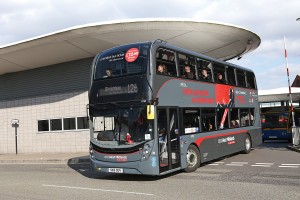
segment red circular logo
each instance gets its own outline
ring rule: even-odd
[[[127,62],[133,62],[138,58],[139,54],[139,50],[136,48],[132,48],[128,50],[125,55],[125,58]]]

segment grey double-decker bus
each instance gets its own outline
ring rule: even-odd
[[[92,68],[88,108],[90,128],[90,150],[91,168],[96,171],[102,172],[136,174],[161,175],[182,169],[188,172],[194,171],[203,163],[238,152],[250,153],[251,149],[261,143],[262,139],[257,90],[255,76],[251,70],[197,53],[170,45],[163,41],[157,39],[156,41],[131,44],[115,47],[102,52],[95,57]]]

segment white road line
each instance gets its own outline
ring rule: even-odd
[[[257,165],[274,165],[274,163],[254,163]]]
[[[280,165],[285,165],[296,166],[300,166],[300,164],[282,164]]]
[[[299,168],[300,164],[280,164],[282,165],[278,167],[285,168]]]
[[[215,162],[213,163],[220,164],[224,164],[224,162]]]
[[[211,166],[216,166],[220,164],[214,163],[210,163],[212,164],[207,164]]]
[[[278,166],[281,168],[299,168],[299,166],[290,166],[284,165],[286,166]]]
[[[248,162],[230,162],[233,164],[248,164]]]
[[[263,167],[271,167],[271,165],[252,165],[250,166]]]
[[[52,185],[42,184],[42,186],[49,187],[63,188],[72,189],[78,189],[85,190],[98,191],[109,192],[122,193],[129,194],[144,195],[151,196],[155,194],[145,193],[134,192],[122,191],[114,190],[98,189],[92,188],[76,187],[68,186]]]
[[[225,164],[228,166],[245,166],[242,164],[235,164],[231,163],[233,164]]]

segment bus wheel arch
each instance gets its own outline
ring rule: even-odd
[[[245,155],[246,154],[250,153],[252,146],[252,141],[250,136],[249,133],[246,133],[244,139],[244,150],[242,151]]]
[[[187,167],[183,170],[186,172],[192,172],[197,170],[200,166],[200,153],[199,149],[196,145],[192,144],[190,144],[187,151]]]

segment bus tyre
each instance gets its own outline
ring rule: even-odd
[[[251,140],[249,136],[250,135],[246,135],[244,143],[244,148],[243,153],[246,154],[250,153],[252,144],[251,145]]]
[[[197,169],[200,165],[200,153],[198,149],[195,145],[190,145],[187,151],[187,167],[183,170],[186,172],[192,172],[196,170],[197,170]]]

